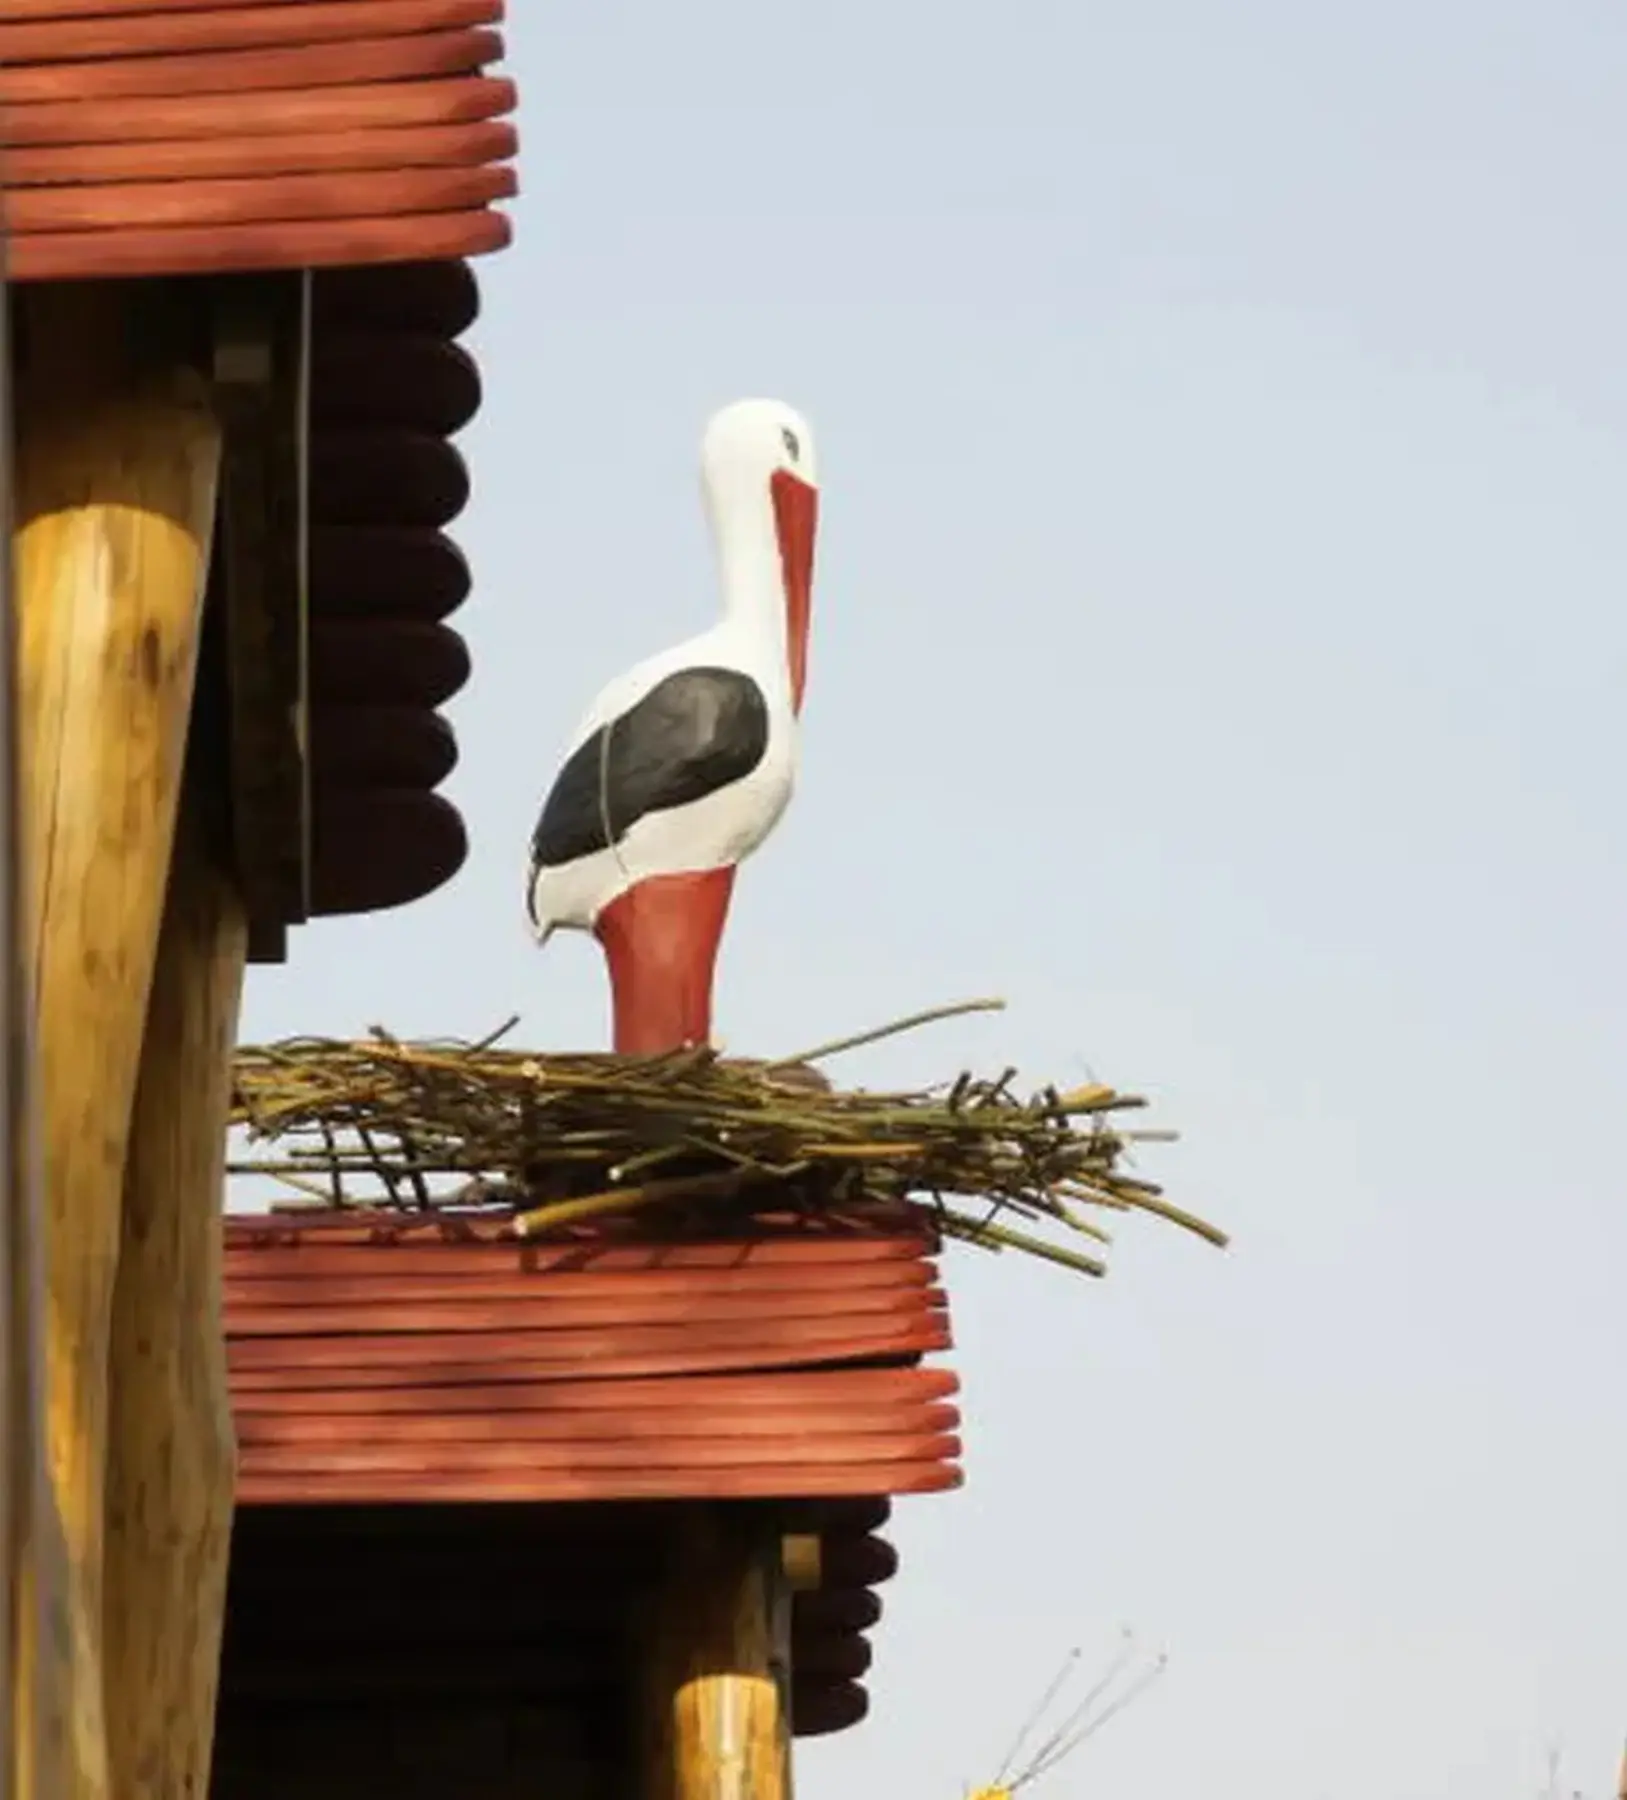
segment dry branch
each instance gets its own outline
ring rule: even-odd
[[[378,1030],[368,1041],[301,1039],[238,1049],[232,1119],[269,1152],[232,1161],[232,1175],[275,1178],[286,1204],[448,1211],[507,1209],[522,1236],[650,1208],[723,1224],[752,1214],[916,1201],[931,1205],[944,1232],[991,1249],[1016,1249],[1097,1276],[1102,1260],[1062,1239],[1108,1240],[1092,1212],[1147,1211],[1223,1246],[1223,1233],[1165,1201],[1156,1185],[1127,1173],[1125,1156],[1134,1142],[1171,1134],[1128,1130],[1121,1120],[1145,1102],[1101,1085],[1015,1097],[1014,1071],[904,1092],[836,1091],[804,1064],[740,1062],[700,1049],[643,1059],[596,1054],[542,1054],[499,1048],[494,1041],[403,1043]]]

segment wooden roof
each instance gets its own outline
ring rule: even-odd
[[[225,1326],[240,1466],[215,1791],[218,1800],[310,1790],[351,1756],[375,1772],[433,1712],[436,1729],[520,1733],[522,1715],[565,1737],[581,1767],[614,1768],[626,1735],[631,1625],[650,1599],[675,1502],[752,1500],[774,1506],[784,1531],[820,1535],[820,1585],[792,1602],[792,1720],[799,1735],[838,1731],[864,1717],[876,1586],[894,1573],[897,1555],[876,1534],[893,1495],[951,1488],[960,1482],[956,1376],[920,1360],[950,1343],[929,1215],[901,1208],[840,1220],[785,1217],[706,1237],[631,1221],[586,1226],[562,1242],[517,1241],[501,1223],[347,1213],[229,1220],[225,1261]],[[508,1794],[465,1773],[464,1792]],[[533,1759],[526,1779],[556,1779]]]
[[[461,816],[436,790],[456,762],[456,741],[438,710],[468,679],[468,653],[446,621],[470,587],[464,560],[444,532],[468,499],[468,473],[448,438],[470,419],[481,397],[475,364],[455,343],[478,309],[467,257],[502,247],[510,229],[494,204],[515,192],[514,85],[487,72],[502,57],[501,0],[6,0],[0,19],[0,163],[9,281],[28,284],[117,277],[203,277],[175,297],[215,338],[216,382],[228,432],[216,569],[239,862],[258,960],[281,957],[287,927],[314,916],[394,907],[432,891],[458,871],[468,850]],[[251,314],[241,366],[265,375],[222,375],[221,320]]]
[[[360,1225],[332,1216],[293,1223],[232,1220],[226,1255],[226,1334],[240,1450],[239,1492],[247,1503],[775,1498],[922,1492],[959,1484],[954,1375],[918,1366],[923,1354],[948,1347],[948,1316],[926,1224],[872,1231],[793,1221],[715,1240],[520,1242],[492,1227]]]
[[[514,194],[513,85],[485,73],[503,55],[500,0],[245,0],[7,0],[0,26],[0,146],[7,192],[9,278],[16,281],[304,268],[461,257],[494,250],[508,241],[508,224],[493,204]]]

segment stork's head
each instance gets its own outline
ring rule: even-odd
[[[735,402],[712,416],[702,442],[702,479],[722,538],[730,535],[735,523],[764,513],[771,519],[778,552],[778,583],[783,601],[787,666],[793,708],[800,710],[805,681],[818,494],[817,460],[812,433],[805,419],[791,407],[774,400],[753,399]]]

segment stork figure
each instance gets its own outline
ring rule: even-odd
[[[738,863],[767,839],[792,795],[798,760],[798,722],[805,680],[818,490],[814,445],[806,421],[779,401],[747,400],[730,405],[709,420],[701,450],[703,495],[721,576],[723,616],[705,632],[638,665],[599,693],[573,738],[532,837],[528,911],[540,945],[559,927],[592,931],[606,954],[613,994],[614,1048],[622,1054],[649,1054],[710,1041],[713,974]]]

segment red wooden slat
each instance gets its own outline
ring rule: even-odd
[[[8,278],[15,281],[103,279],[143,275],[244,271],[475,256],[497,251],[510,242],[511,228],[503,216],[482,209],[452,213],[161,229],[17,235],[8,244]]]
[[[503,56],[501,33],[485,29],[454,29],[397,37],[366,38],[309,46],[140,57],[91,63],[0,65],[0,102],[11,104],[54,101],[98,102],[115,97],[166,96],[370,83],[474,73]]]
[[[110,179],[117,179],[125,158],[135,155],[140,142],[262,137],[273,159],[283,138],[311,134],[414,128],[486,120],[513,111],[518,101],[515,83],[501,78],[469,75],[373,84],[228,92],[184,92],[153,97],[104,98],[88,108],[76,97],[9,105],[0,116],[0,142],[11,148],[35,145],[102,146]]]
[[[630,1499],[778,1499],[788,1492],[806,1496],[865,1494],[882,1485],[894,1495],[945,1491],[961,1485],[959,1468],[932,1460],[914,1464],[815,1466],[788,1463],[763,1470],[719,1469],[698,1480],[693,1471],[661,1469],[575,1476],[556,1472],[545,1479],[523,1472],[470,1474],[423,1471],[410,1475],[326,1476],[241,1473],[239,1499],[256,1504],[364,1503],[419,1504],[440,1501],[495,1502],[509,1500],[568,1501]]]
[[[460,1333],[426,1332],[379,1334],[359,1332],[336,1336],[259,1340],[228,1336],[228,1359],[233,1372],[335,1369],[353,1374],[371,1368],[418,1370],[452,1361],[575,1363],[647,1353],[661,1355],[692,1350],[736,1352],[749,1356],[758,1351],[843,1341],[845,1335],[911,1327],[934,1316],[921,1295],[911,1294],[868,1308],[838,1303],[798,1317],[771,1311],[743,1320],[691,1319],[675,1323],[584,1326],[549,1329],[502,1330],[469,1337]]]
[[[584,1362],[583,1357],[435,1360],[422,1365],[233,1369],[231,1379],[234,1394],[252,1389],[294,1390],[450,1386],[499,1380],[526,1383],[579,1378],[588,1373],[607,1378],[794,1368],[828,1362],[923,1354],[949,1348],[948,1320],[940,1316],[887,1329],[880,1326],[799,1337],[774,1345],[689,1345],[668,1351],[597,1353]]]
[[[124,15],[211,9],[222,4],[222,0],[5,0],[7,15],[19,19],[47,19],[96,17],[105,19]],[[282,4],[303,4],[305,0],[282,0]],[[242,4],[258,4],[262,0],[242,0]]]
[[[258,1228],[239,1217],[229,1224],[225,1264],[227,1279],[257,1275],[317,1275],[383,1277],[385,1270],[407,1273],[416,1268],[438,1276],[501,1270],[602,1272],[680,1269],[748,1269],[766,1265],[795,1266],[914,1262],[930,1249],[924,1238],[814,1236],[656,1243],[523,1242],[511,1238],[447,1242],[427,1235],[390,1244],[370,1242],[364,1231],[323,1233],[299,1245],[252,1241],[249,1234]]]
[[[365,215],[408,216],[425,213],[453,213],[514,195],[518,183],[510,167],[422,168],[351,171],[342,180],[326,174],[264,175],[228,180],[176,180],[19,188],[8,196],[8,229],[25,239],[35,234],[115,230],[126,233],[208,226],[242,227],[254,224],[323,221]]]
[[[665,1449],[699,1440],[770,1440],[781,1445],[790,1437],[895,1435],[900,1432],[951,1434],[959,1425],[960,1413],[954,1405],[907,1402],[868,1406],[860,1402],[793,1414],[794,1433],[788,1432],[787,1410],[709,1409],[698,1393],[689,1408],[639,1408],[622,1404],[607,1393],[603,1410],[556,1414],[523,1413],[434,1415],[394,1414],[371,1418],[360,1429],[354,1417],[300,1414],[244,1415],[237,1422],[237,1442],[244,1455],[289,1446],[351,1448],[363,1442],[369,1446],[426,1446],[431,1459],[440,1454],[436,1446],[498,1444],[519,1447],[554,1443],[587,1444],[602,1440],[656,1442]]]
[[[510,1299],[600,1297],[636,1302],[668,1296],[691,1296],[700,1299],[822,1291],[918,1290],[933,1285],[934,1267],[925,1260],[801,1265],[756,1261],[729,1267],[678,1267],[635,1270],[528,1270],[488,1265],[463,1274],[444,1273],[439,1258],[423,1259],[405,1271],[400,1257],[376,1257],[374,1270],[337,1276],[240,1274],[241,1263],[232,1262],[224,1290],[234,1330],[241,1329],[242,1308],[270,1305],[362,1308],[376,1303],[409,1304],[447,1300],[468,1303]]]
[[[659,1434],[623,1442],[581,1438],[561,1443],[456,1442],[401,1444],[372,1443],[346,1445],[258,1444],[243,1451],[240,1467],[241,1476],[310,1474],[340,1477],[417,1472],[519,1474],[545,1481],[554,1474],[645,1472],[655,1469],[693,1472],[703,1482],[712,1471],[777,1470],[792,1462],[809,1468],[862,1464],[879,1470],[892,1463],[949,1462],[960,1456],[960,1439],[947,1433],[833,1433],[664,1440]],[[887,1485],[884,1476],[873,1476],[870,1486]]]
[[[471,122],[336,130],[137,141],[115,147],[97,142],[12,147],[5,152],[4,173],[8,187],[18,189],[47,184],[84,183],[104,190],[122,183],[252,177],[265,178],[320,172],[330,176],[369,171],[477,165],[507,161],[518,152],[518,133],[512,125],[490,119]],[[434,339],[442,354],[451,348]]]
[[[959,1377],[943,1369],[864,1367],[806,1373],[796,1369],[754,1374],[675,1375],[656,1379],[545,1381],[530,1385],[473,1381],[461,1386],[404,1386],[393,1388],[261,1390],[236,1382],[233,1397],[240,1428],[257,1416],[362,1417],[378,1421],[396,1414],[430,1415],[595,1412],[615,1406],[677,1410],[703,1406],[713,1411],[768,1413],[829,1405],[928,1402],[958,1393]]]
[[[118,18],[23,20],[10,12],[0,24],[0,64],[92,61],[286,45],[305,46],[495,24],[503,18],[502,0],[304,0],[304,4],[216,5],[177,11],[138,11]]]
[[[618,1344],[626,1331],[660,1325],[706,1328],[763,1321],[774,1327],[791,1320],[907,1313],[920,1308],[947,1305],[943,1289],[832,1288],[758,1294],[675,1293],[631,1296],[557,1295],[545,1291],[521,1298],[425,1302],[383,1296],[363,1306],[236,1305],[230,1331],[237,1342],[258,1338],[296,1339],[323,1337],[369,1341],[382,1333],[411,1340],[410,1354],[449,1342],[453,1333],[518,1341],[516,1333],[565,1331],[594,1326],[615,1328]]]

